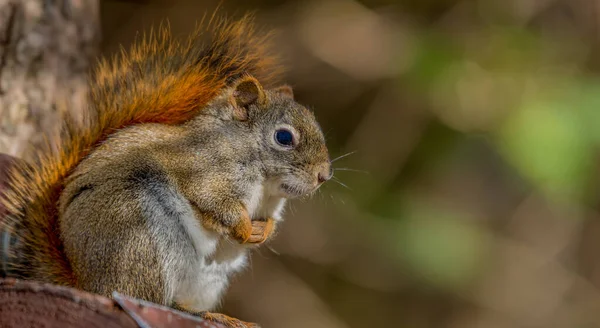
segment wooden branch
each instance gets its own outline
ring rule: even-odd
[[[11,279],[0,280],[0,327],[60,327],[71,328],[88,327],[133,328],[138,326],[132,318],[123,311],[110,299],[82,292],[69,288]]]
[[[121,295],[119,304],[114,300],[75,289],[30,281],[24,281],[13,279],[0,279],[0,327],[9,328],[34,327],[87,328],[133,328],[137,327],[154,328],[226,328],[222,325],[151,303],[129,298]]]
[[[87,87],[87,75],[92,61],[96,55],[100,37],[99,16],[99,5],[97,0],[0,0],[0,152],[19,157],[23,157],[29,141],[34,146],[43,143],[43,135],[38,131],[49,131],[59,120],[60,108],[72,108],[78,111],[85,107]],[[68,102],[68,106],[57,106],[57,102]]]

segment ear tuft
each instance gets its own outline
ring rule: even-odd
[[[234,115],[236,119],[245,120],[248,118],[248,107],[252,105],[264,105],[266,98],[265,92],[259,82],[254,78],[250,76],[244,76],[234,83],[232,99],[235,106],[235,110]]]
[[[294,95],[293,90],[290,85],[283,85],[274,89],[273,91],[278,94],[282,96],[287,98],[294,99]]]

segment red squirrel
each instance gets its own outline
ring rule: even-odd
[[[295,101],[290,86],[262,87],[273,85],[279,69],[274,56],[268,53],[269,35],[256,32],[250,16],[234,22],[214,21],[204,30],[210,34],[210,41],[202,42],[205,33],[200,29],[183,42],[175,41],[166,29],[147,37],[112,61],[103,60],[91,78],[89,105],[81,111],[82,121],[66,117],[59,134],[50,134],[47,148],[35,150],[35,159],[9,171],[9,184],[0,202],[7,212],[0,220],[0,233],[6,236],[2,256],[5,275],[69,286],[110,297],[114,291],[179,309],[235,327],[250,327],[255,325],[208,311],[217,306],[231,275],[246,267],[248,250],[272,237],[287,199],[309,195],[332,177],[331,163],[323,133],[312,112]]]

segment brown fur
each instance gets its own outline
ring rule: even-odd
[[[250,16],[235,22],[211,19],[206,28],[199,28],[186,42],[178,42],[172,38],[167,27],[151,33],[139,43],[110,62],[102,60],[92,78],[89,108],[83,110],[83,124],[67,117],[60,133],[49,138],[47,148],[35,151],[32,167],[19,166],[10,172],[10,189],[5,193],[0,201],[10,214],[0,219],[0,231],[5,230],[17,235],[22,245],[27,248],[24,254],[25,265],[19,268],[22,274],[33,279],[64,285],[77,286],[77,281],[65,256],[57,228],[57,203],[66,179],[82,160],[108,137],[116,131],[135,124],[154,122],[170,125],[182,123],[196,115],[228,85],[242,75],[249,74],[255,77],[263,84],[271,85],[279,70],[275,58],[266,52],[269,34],[257,34]],[[205,45],[201,43],[205,31],[211,31],[211,41]]]

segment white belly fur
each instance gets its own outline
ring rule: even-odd
[[[247,257],[248,247],[231,240],[222,237],[213,232],[204,229],[192,214],[183,219],[185,229],[191,238],[196,254],[196,258],[187,258],[177,261],[181,269],[173,277],[167,277],[167,292],[168,298],[189,309],[197,311],[211,310],[218,306],[222,296],[227,287],[231,275],[242,270],[248,263]],[[277,197],[270,197],[263,186],[257,186],[249,199],[245,203],[251,218],[260,218],[271,217],[279,222],[285,203],[285,199]],[[171,261],[167,260],[164,266],[173,265]],[[165,270],[165,272],[173,272],[173,270]]]

